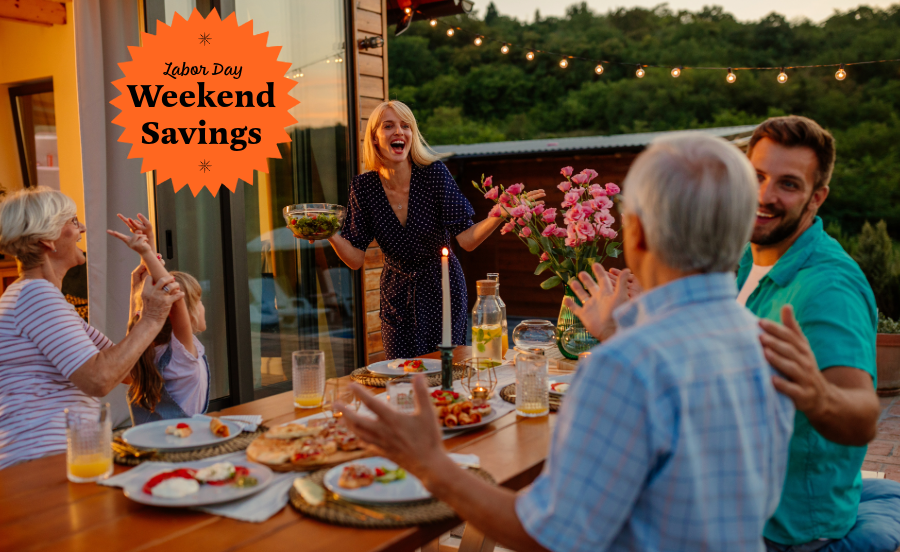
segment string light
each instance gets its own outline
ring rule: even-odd
[[[476,36],[476,39],[475,37],[474,42],[475,46],[481,46],[483,42],[482,37],[480,36]]]
[[[500,49],[500,52],[503,54],[508,54],[509,50],[510,50],[508,45],[507,44],[503,44]]]
[[[730,84],[733,84],[736,80],[736,76],[732,70],[732,68],[728,68],[728,73],[726,77],[726,82]]]
[[[672,77],[677,78],[681,75],[681,69],[680,67],[676,67],[671,70],[671,73]]]
[[[526,60],[531,61],[534,59],[535,55],[533,51],[530,51],[526,53]]]
[[[407,7],[403,9],[406,14],[410,14],[412,10],[411,9],[410,7]]]
[[[448,28],[446,32],[447,36],[450,37],[454,36],[455,32],[453,28]]]
[[[642,78],[645,76],[645,72],[642,66],[638,65],[638,67],[635,73],[638,78]]]
[[[602,65],[603,64],[598,64],[595,68],[595,72],[597,75],[601,75],[603,73],[604,69]]]
[[[431,27],[435,27],[437,24],[437,20],[435,19],[431,19],[429,22],[429,23]]]
[[[844,68],[844,64],[841,64],[839,69],[838,70],[835,74],[835,78],[840,81],[842,81],[846,78],[847,74]]]
[[[784,66],[783,68],[782,66],[781,71],[777,77],[777,82],[781,84],[782,84],[786,83],[788,79],[788,75],[784,72]]]
[[[568,60],[565,58],[564,58],[560,60],[559,65],[560,67],[564,69],[568,67]]]

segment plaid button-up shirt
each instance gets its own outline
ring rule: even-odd
[[[762,354],[756,317],[734,301],[737,293],[733,275],[721,273],[686,277],[651,290],[615,311],[619,330],[613,338],[595,349],[588,363],[580,367],[561,410],[544,472],[516,501],[517,515],[530,535],[551,551],[596,551],[607,550],[740,552],[764,550],[761,531],[778,504],[785,476],[794,409],[789,399],[777,393],[770,380],[774,373]]]

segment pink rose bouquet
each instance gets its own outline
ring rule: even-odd
[[[591,183],[599,174],[592,169],[586,169],[575,175],[572,167],[565,167],[559,172],[567,179],[557,187],[566,194],[560,209],[538,205],[528,199],[524,184],[518,183],[506,187],[493,183],[492,177],[482,178],[482,183],[472,183],[485,197],[495,203],[490,216],[509,216],[510,220],[501,228],[501,234],[514,233],[529,249],[531,253],[541,258],[535,271],[538,275],[550,270],[555,274],[540,284],[543,289],[550,289],[575,277],[582,271],[590,272],[590,266],[597,261],[601,263],[608,257],[618,257],[620,242],[613,241],[618,233],[611,228],[615,221],[609,210],[613,205],[612,198],[621,191],[616,184],[609,183],[604,186]],[[563,221],[557,222],[561,214]]]

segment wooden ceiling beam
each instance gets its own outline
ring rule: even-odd
[[[64,3],[47,0],[0,0],[0,19],[6,19],[44,25],[62,25],[66,23],[66,9]]]

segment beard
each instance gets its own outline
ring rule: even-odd
[[[756,245],[769,246],[779,243],[792,236],[797,230],[801,223],[812,199],[812,193],[810,197],[803,207],[795,212],[789,212],[766,206],[765,211],[777,217],[781,216],[781,222],[773,228],[767,229],[762,229],[754,228],[751,238],[751,243]]]

